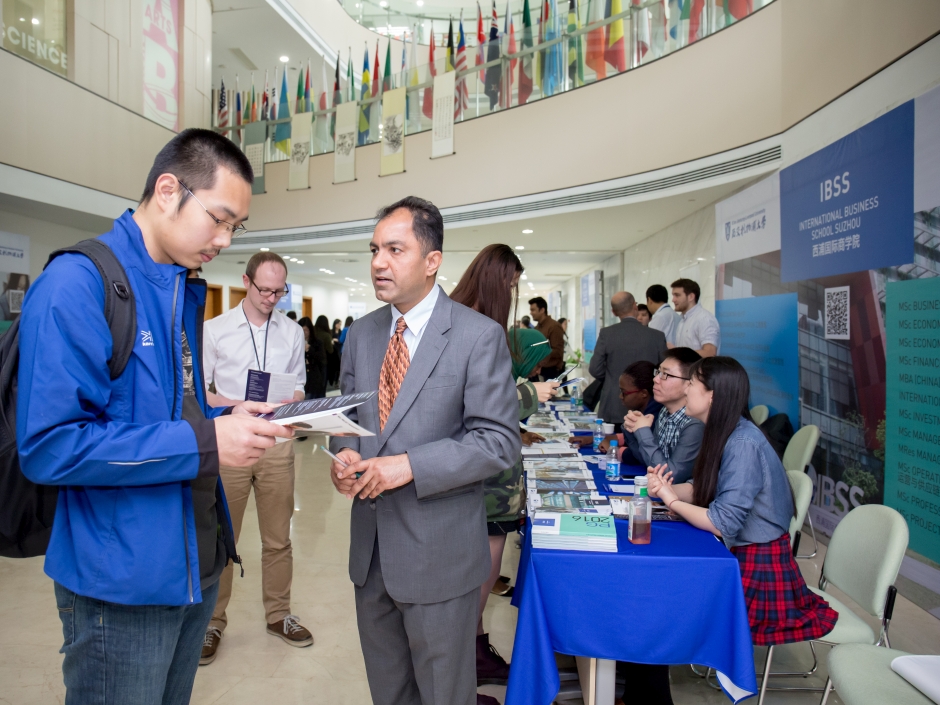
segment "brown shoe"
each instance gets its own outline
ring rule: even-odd
[[[476,636],[476,661],[477,685],[508,685],[510,665],[501,657],[495,648],[489,643],[488,634]]]
[[[279,637],[291,646],[300,647],[310,646],[315,642],[311,632],[302,626],[295,615],[288,615],[284,620],[271,624],[267,624],[267,633]]]
[[[204,642],[199,663],[200,666],[208,665],[214,661],[216,657],[218,648],[222,637],[222,633],[217,627],[209,627],[205,635]]]
[[[483,694],[477,693],[477,705],[500,705],[499,701],[494,697]]]

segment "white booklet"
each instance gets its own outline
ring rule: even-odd
[[[323,433],[333,436],[372,436],[376,434],[360,426],[342,413],[371,399],[377,392],[364,393],[335,397],[330,397],[293,402],[279,406],[273,412],[266,414],[259,414],[259,417],[280,425],[288,426],[303,435],[311,433]]]

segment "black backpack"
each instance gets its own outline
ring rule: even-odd
[[[58,492],[57,486],[37,485],[26,478],[20,468],[16,436],[17,376],[19,359],[18,340],[19,318],[0,338],[0,556],[18,558],[37,556],[45,553],[51,533]],[[123,267],[109,247],[99,240],[89,239],[52,253],[45,266],[58,256],[65,253],[82,253],[94,262],[104,283],[105,300],[104,311],[113,340],[113,353],[108,365],[112,381],[123,373],[132,352],[136,337],[136,319],[135,300]]]

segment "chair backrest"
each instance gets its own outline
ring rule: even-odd
[[[822,574],[822,580],[839,588],[873,616],[882,618],[888,588],[894,584],[908,544],[909,534],[907,523],[899,512],[889,507],[881,505],[863,505],[852,510],[841,520],[834,531],[826,553]]]
[[[755,425],[760,426],[766,421],[769,416],[769,408],[765,405],[758,405],[750,409],[750,414]]]
[[[789,530],[792,547],[796,531],[800,530],[805,520],[811,501],[813,493],[813,484],[811,479],[805,472],[787,471],[787,475],[790,483],[796,510],[796,514],[791,520]]]
[[[819,437],[819,428],[814,425],[806,425],[794,434],[787,445],[782,460],[783,465],[786,470],[791,470],[802,473],[811,462]]]

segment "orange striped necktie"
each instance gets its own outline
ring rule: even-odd
[[[403,336],[407,324],[403,316],[397,319],[395,332],[392,336],[381,368],[378,393],[378,399],[380,431],[384,430],[385,425],[388,419],[410,363],[409,352]]]

